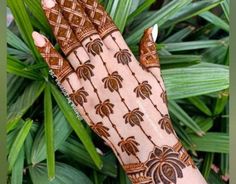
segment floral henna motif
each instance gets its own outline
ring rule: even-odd
[[[109,117],[110,114],[113,114],[113,110],[114,104],[110,103],[110,100],[108,99],[106,100],[103,102],[102,102],[95,106],[96,112],[96,114],[99,114],[102,118],[106,116],[107,117]]]
[[[99,38],[98,38],[94,40],[92,40],[86,44],[86,46],[88,50],[88,52],[94,55],[94,56],[99,55],[103,52],[102,45],[103,47],[103,44]]]
[[[138,109],[140,108],[138,108],[134,109],[133,111],[131,111],[123,116],[124,120],[125,118],[125,123],[129,123],[132,127],[136,125],[137,126],[139,126],[141,130],[144,134],[151,142],[155,147],[156,144],[152,141],[152,137],[147,134],[141,125],[142,120],[143,122],[143,117],[144,113],[143,113]]]
[[[171,147],[164,146],[160,148],[159,147],[155,147],[154,151],[152,152],[151,153],[148,160],[145,164],[146,168],[147,167],[146,171],[146,175],[152,177],[154,181],[152,182],[157,183],[162,183],[169,184],[173,183],[176,184],[177,182],[177,178],[182,178],[183,174],[182,170],[186,167],[183,162],[179,159],[179,153],[174,151]]]
[[[116,44],[119,49],[119,50],[115,55],[114,57],[117,58],[118,63],[121,63],[128,66],[128,68],[133,76],[137,82],[138,83],[138,87],[135,88],[134,91],[136,93],[137,97],[142,97],[142,99],[144,99],[148,98],[156,110],[163,116],[163,114],[161,112],[153,102],[150,97],[151,93],[152,94],[151,90],[151,86],[149,85],[147,81],[145,81],[141,83],[140,82],[136,76],[136,75],[133,71],[129,65],[129,63],[131,60],[131,55],[127,49],[124,49],[125,52],[122,52],[122,50],[116,41],[116,39],[111,35],[112,38]]]
[[[172,134],[173,133],[174,135],[174,130],[172,124],[172,123],[168,115],[168,114],[165,115],[161,118],[163,119],[160,119],[158,123],[161,127],[161,128],[167,132],[168,134]]]
[[[163,116],[163,115],[159,109],[158,109],[157,105],[155,105],[150,96],[152,95],[152,93],[151,89],[152,89],[151,85],[149,85],[147,81],[145,81],[141,83],[138,80],[139,85],[134,89],[134,93],[135,92],[137,97],[141,97],[144,101],[144,99],[149,99],[149,100],[157,111],[158,111],[161,116]]]
[[[135,91],[137,97],[141,97],[143,99],[150,98],[150,96],[152,93],[151,89],[152,89],[151,85],[149,85],[147,81],[145,81],[143,82],[137,86],[134,90],[134,93]]]
[[[132,136],[128,137],[128,138],[124,140],[124,139],[119,142],[118,145],[119,146],[121,147],[122,152],[126,152],[129,156],[130,155],[136,156],[136,157],[139,161],[140,162],[139,158],[136,155],[139,151],[137,147],[137,146],[141,145],[136,141],[134,136]]]
[[[142,118],[144,114],[140,111],[139,112],[139,108],[137,108],[132,111],[124,115],[123,118],[125,119],[125,123],[129,123],[132,127],[136,125],[140,126],[140,124],[143,120],[143,118]]]
[[[117,71],[114,72],[107,77],[102,80],[104,82],[105,88],[107,88],[112,92],[116,91],[118,92],[121,87],[122,89],[122,84],[123,78],[119,75]]]
[[[110,136],[109,132],[108,134],[109,128],[104,126],[102,122],[98,122],[98,123],[91,126],[92,130],[93,129],[95,133],[101,137],[103,137],[107,139],[109,136],[110,138]]]
[[[163,100],[163,101],[167,106],[167,96],[166,91],[163,91],[160,96]]]
[[[95,68],[94,65],[91,64],[90,61],[86,61],[85,63],[80,65],[77,69],[76,72],[78,76],[81,80],[82,77],[84,80],[90,80],[93,75],[94,77],[94,74],[92,70]]]
[[[165,146],[161,147],[155,146],[153,151],[150,154],[147,160],[143,163],[143,162],[126,164],[123,166],[133,184],[161,184],[159,183],[168,184],[176,184],[178,179],[179,178],[183,178],[183,172],[182,170],[191,165],[195,168],[194,164],[192,160],[188,155],[186,151],[183,147],[179,140],[173,147]]]
[[[117,52],[114,57],[117,58],[118,63],[123,63],[121,64],[126,65],[133,60],[131,60],[131,55],[127,49],[122,49],[124,50],[119,49],[121,50]]]
[[[79,105],[83,106],[83,104],[87,102],[86,96],[87,98],[88,94],[84,89],[84,87],[83,87],[81,88],[75,92],[69,95],[69,96],[73,102],[74,102],[77,107],[78,103]]]

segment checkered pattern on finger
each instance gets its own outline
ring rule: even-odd
[[[45,9],[45,13],[52,28],[55,36],[64,53],[67,55],[70,51],[79,46],[80,44],[76,38],[76,37],[68,23],[64,18],[62,14],[58,5],[56,3],[56,6],[54,8],[50,9]]]
[[[60,55],[53,47],[51,44],[52,43],[47,42],[45,46],[40,48],[39,49],[42,56],[45,60],[47,63],[49,67],[53,72],[56,76],[59,81],[63,82],[64,79],[73,72],[72,68],[71,67],[67,61],[63,58]]]
[[[100,4],[95,0],[80,0],[82,3],[85,9],[85,10],[89,16],[90,20],[91,20],[98,31],[101,37],[103,38],[107,36],[110,33],[118,30],[111,18]]]
[[[85,39],[89,37],[94,34],[97,34],[97,32],[93,25],[85,13],[82,7],[77,1],[78,0],[58,0],[62,9],[62,13],[69,23],[72,29],[75,33],[78,40],[78,41],[82,42]]]

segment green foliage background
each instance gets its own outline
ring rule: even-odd
[[[210,184],[224,184],[229,172],[229,146],[228,123],[229,53],[229,45],[228,41],[229,31],[229,0],[224,0],[103,0],[102,2],[113,19],[124,35],[133,52],[138,56],[138,43],[145,29],[157,23],[160,27],[158,42],[158,50],[160,57],[162,71],[168,96],[170,114],[176,131],[182,142],[189,151],[200,170]],[[125,184],[130,183],[111,150],[89,128],[83,120],[78,120],[73,110],[52,79],[48,74],[48,69],[34,46],[31,34],[33,30],[39,31],[56,43],[40,6],[40,0],[7,0],[8,5],[15,19],[7,29],[8,56],[7,68],[8,74],[8,110],[7,143],[9,183],[16,184],[26,183],[41,184],[51,183],[56,184],[73,184],[77,183],[90,184],[110,184],[114,183]],[[211,169],[213,163],[220,169],[217,173]],[[99,155],[98,149],[104,153]]]

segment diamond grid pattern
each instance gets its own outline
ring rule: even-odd
[[[51,26],[53,30],[55,36],[61,47],[63,51],[66,55],[72,50],[79,45],[78,41],[76,38],[76,37],[71,28],[67,22],[64,18],[62,14],[58,5],[56,5],[55,8],[51,9],[45,9],[46,16],[48,17],[49,23]]]

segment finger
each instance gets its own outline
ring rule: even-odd
[[[97,31],[87,16],[82,6],[76,1],[78,0],[57,0],[60,5],[63,14],[65,18],[69,23],[70,24],[72,29],[76,35],[77,39],[79,40],[89,56],[92,61],[96,55],[100,55],[106,48],[99,35]]]
[[[92,36],[93,35],[98,35],[98,33],[97,31],[87,16],[83,8],[77,1],[78,0],[57,0],[57,1],[60,6],[62,10],[63,15],[65,18],[69,23],[72,29],[75,33],[77,38],[81,43],[86,39]]]
[[[160,64],[158,54],[157,56],[156,45],[154,39],[155,36],[156,38],[156,35],[153,35],[153,32],[156,32],[155,29],[151,28],[147,28],[149,29],[146,29],[140,43],[140,62],[143,67],[147,69],[156,68],[160,68]]]
[[[89,57],[87,53],[81,44],[78,40],[75,34],[70,26],[68,22],[64,17],[62,13],[62,11],[58,3],[54,0],[43,0],[42,3],[43,8],[45,12],[51,27],[52,27],[55,36],[65,55],[67,55],[67,58],[74,69],[76,72],[79,67],[82,64],[88,61]]]
[[[105,10],[103,6],[96,0],[76,0],[81,3],[84,8],[86,13],[93,24],[98,31],[99,34],[103,41],[107,47],[108,48],[115,51],[122,49],[128,49],[128,47],[121,34],[119,30],[116,26],[111,18]]]
[[[78,41],[73,31],[68,23],[64,18],[57,3],[56,4],[55,0],[42,0],[42,6],[44,10],[45,14],[52,29],[55,37],[65,55],[69,55],[74,49],[81,45]]]
[[[160,67],[160,63],[156,47],[156,43],[155,42],[157,38],[158,32],[158,28],[156,24],[155,26],[146,30],[145,31],[140,43],[140,61],[141,65],[147,72],[151,73],[154,78],[155,78],[159,85],[162,90],[161,96],[160,96],[163,100],[164,103],[167,103],[167,98],[165,89],[163,79],[161,75]]]
[[[62,89],[69,97],[76,107],[77,110],[81,116],[85,119],[88,124],[91,124],[90,120],[87,117],[82,106],[84,102],[85,101],[81,101],[81,98],[76,96],[77,93],[78,95],[81,91],[83,94],[87,94],[87,93],[81,85],[81,84],[76,74],[73,69],[70,65],[68,61],[63,58],[55,49],[46,37],[36,32],[33,32],[32,37],[33,35],[34,42],[40,53],[48,65],[52,72],[52,73],[57,79],[59,85]]]

